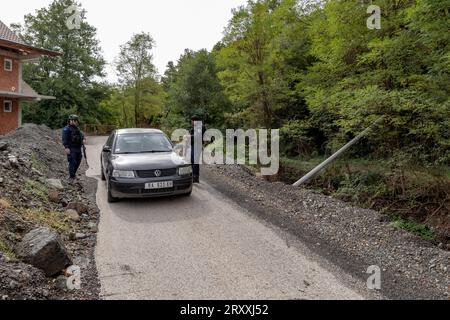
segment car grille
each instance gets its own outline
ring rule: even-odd
[[[137,176],[140,178],[153,178],[157,177],[155,174],[156,169],[154,170],[143,170],[137,171]],[[177,171],[177,169],[176,168],[173,168],[169,169],[159,169],[160,172],[161,170],[161,175],[158,177],[165,177],[172,176],[176,175]]]

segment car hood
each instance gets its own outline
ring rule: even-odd
[[[132,171],[139,170],[145,170],[166,169],[178,167],[178,166],[188,164],[188,162],[173,152],[167,152],[165,153],[154,153],[132,154],[119,154],[113,155],[112,159],[111,159],[113,167],[118,170],[128,170]]]

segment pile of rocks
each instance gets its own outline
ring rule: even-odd
[[[85,164],[80,168],[79,179],[75,184],[67,180],[67,162],[62,149],[59,134],[44,126],[26,125],[10,134],[0,137],[0,276],[0,299],[98,299],[99,286],[93,254],[95,246],[99,211],[95,203],[95,192],[97,181],[84,176]],[[76,263],[81,264],[82,290],[70,290],[66,285],[65,277],[67,268]]]

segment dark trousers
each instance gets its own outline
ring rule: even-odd
[[[73,148],[71,148],[71,154],[67,156],[69,164],[69,172],[70,178],[75,178],[76,176],[77,171],[81,163],[82,159],[82,153],[81,149]]]
[[[193,177],[195,178],[199,178],[200,174],[200,165],[198,164],[193,164]]]
[[[198,180],[200,176],[200,165],[195,163],[195,158],[196,158],[194,153],[194,149],[192,149],[191,154],[191,162],[193,170],[193,175],[194,181],[198,181]],[[194,148],[193,145],[192,148]]]

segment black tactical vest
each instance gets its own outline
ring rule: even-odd
[[[70,135],[70,144],[75,147],[81,147],[82,145],[82,136],[81,132],[79,128],[75,126],[69,126],[71,134]]]

